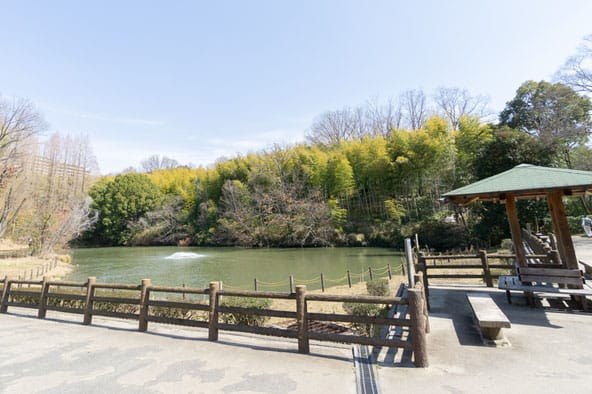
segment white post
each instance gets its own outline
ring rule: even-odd
[[[414,277],[415,273],[413,257],[413,251],[410,238],[405,238],[405,254],[407,262],[407,272],[409,288],[413,288],[415,284]]]

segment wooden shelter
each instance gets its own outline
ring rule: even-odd
[[[562,263],[566,268],[577,269],[578,263],[567,221],[563,197],[582,196],[592,192],[592,172],[566,169],[543,167],[526,164],[520,164],[512,169],[449,192],[443,195],[448,200],[463,205],[476,201],[493,201],[505,204],[518,265],[522,267],[527,267],[526,254],[524,249],[522,235],[516,207],[516,199],[547,198],[548,205],[554,231],[557,241],[557,247]]]

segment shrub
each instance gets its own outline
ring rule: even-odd
[[[376,304],[367,304],[361,303],[347,302],[342,305],[344,309],[349,315],[359,316],[367,316],[372,317],[377,316],[381,313],[382,309],[380,305]],[[374,325],[370,323],[352,323],[352,327],[353,331],[370,337],[374,336],[375,331],[374,329]]]
[[[372,317],[381,315],[385,309],[381,305],[350,302],[343,303],[344,310],[349,314],[357,316],[365,316]],[[375,279],[366,282],[367,293],[372,296],[390,296],[390,289],[388,279]],[[354,331],[367,336],[374,336],[376,332],[374,325],[369,323],[353,323],[352,328]]]
[[[419,236],[421,243],[427,245],[432,249],[440,251],[446,251],[456,249],[462,249],[467,246],[469,237],[463,226],[457,224],[444,222],[433,220],[428,220],[421,223],[418,230]]]
[[[263,326],[265,322],[269,319],[269,317],[246,313],[222,313],[221,318],[224,323],[240,325],[259,326]],[[268,299],[241,297],[224,297],[221,306],[246,308],[265,309],[269,308],[272,302]]]
[[[390,290],[389,283],[387,279],[375,279],[366,282],[366,286],[368,294],[374,296],[390,296]]]

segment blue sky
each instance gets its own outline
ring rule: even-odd
[[[439,86],[467,88],[471,93],[490,96],[492,110],[499,111],[526,79],[549,80],[569,55],[574,53],[583,36],[592,33],[592,1],[507,0],[393,1],[163,1],[0,1],[0,94],[28,98],[37,105],[54,132],[88,135],[102,173],[116,172],[130,166],[138,167],[142,159],[154,154],[165,155],[186,164],[209,165],[220,157],[264,149],[275,143],[284,144],[300,141],[316,115],[328,110],[364,104],[369,98],[384,101],[409,89],[423,89],[429,94]]]

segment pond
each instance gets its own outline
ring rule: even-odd
[[[254,289],[254,278],[257,278],[259,290],[270,290],[285,291],[289,290],[289,276],[294,275],[295,284],[306,284],[308,289],[319,289],[321,285],[320,275],[324,274],[326,287],[347,284],[347,270],[351,271],[352,282],[367,280],[369,275],[367,268],[371,267],[376,276],[386,276],[387,264],[391,267],[393,273],[400,273],[402,257],[401,252],[382,248],[326,248],[278,249],[206,248],[148,247],[119,247],[115,248],[93,248],[73,250],[74,271],[65,279],[83,281],[90,276],[97,276],[97,282],[120,283],[140,283],[142,278],[151,278],[154,285],[180,286],[184,284],[189,287],[205,288],[210,281],[222,281],[225,288]]]

